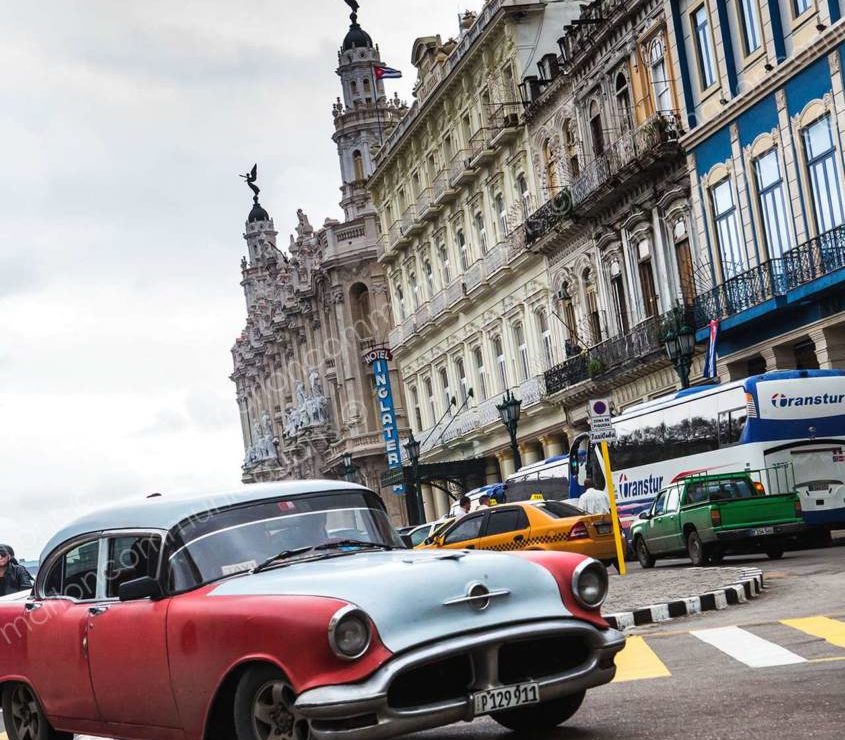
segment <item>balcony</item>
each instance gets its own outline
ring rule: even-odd
[[[464,278],[464,284],[468,294],[480,286],[484,278],[484,264],[482,260],[477,260],[465,271]]]
[[[417,202],[417,217],[423,222],[427,221],[435,217],[441,210],[439,206],[435,205],[434,200],[433,188],[427,188],[420,193]]]
[[[571,200],[572,210],[575,215],[591,216],[597,214],[627,191],[635,187],[668,161],[681,159],[682,153],[679,144],[681,129],[676,113],[662,112],[653,116],[639,127],[624,134],[587,165],[581,175],[571,183]]]
[[[705,327],[711,319],[727,320],[746,312],[749,319],[767,311],[802,301],[845,280],[845,273],[838,272],[845,267],[845,226],[840,226],[808,241],[789,251],[779,258],[772,259],[726,280],[721,285],[696,297],[694,301],[694,319],[697,328]]]
[[[400,230],[403,237],[409,238],[422,229],[423,225],[417,218],[417,210],[415,204],[411,204],[404,211],[401,218],[401,226]]]
[[[492,131],[485,127],[483,127],[474,133],[470,140],[469,147],[470,155],[469,155],[471,166],[474,168],[480,167],[486,164],[495,157],[496,151],[492,144]]]
[[[397,246],[399,242],[403,239],[402,223],[400,219],[396,219],[390,227],[388,231],[388,244],[391,249]]]
[[[588,380],[603,384],[623,382],[628,379],[648,372],[650,365],[667,365],[669,361],[665,354],[662,338],[667,317],[648,318],[625,334],[608,339],[567,359],[545,373],[546,387],[549,395],[567,390]],[[590,390],[590,386],[585,386],[585,392]]]
[[[521,128],[521,119],[523,108],[523,103],[504,103],[494,107],[490,116],[491,144],[495,149],[509,143],[518,136]]]
[[[563,188],[542,206],[528,217],[524,225],[526,243],[530,245],[546,236],[559,227],[564,225],[571,220],[572,204],[570,193],[567,188]]]
[[[472,182],[475,176],[476,172],[472,165],[472,153],[470,149],[462,149],[457,152],[452,159],[449,166],[449,175],[448,179],[451,186],[457,188]]]

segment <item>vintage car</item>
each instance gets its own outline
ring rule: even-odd
[[[504,551],[533,550],[567,551],[592,557],[608,565],[616,561],[616,549],[612,527],[612,520],[610,514],[588,514],[569,503],[550,500],[538,500],[496,506],[475,511],[459,519],[451,528],[442,530],[418,548],[470,549]]]
[[[386,738],[489,714],[502,725],[531,733],[555,726],[576,713],[587,689],[609,682],[615,675],[614,655],[625,646],[623,635],[607,626],[599,611],[607,591],[607,573],[600,562],[573,554],[533,552],[516,555],[459,551],[416,551],[404,549],[377,495],[362,487],[334,480],[264,484],[233,492],[193,498],[157,497],[110,508],[80,519],[58,533],[46,547],[32,598],[0,603],[0,690],[8,740],[55,740],[81,734],[148,740],[232,740]]]

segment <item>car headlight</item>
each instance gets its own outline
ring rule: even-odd
[[[598,609],[603,603],[608,593],[608,578],[607,571],[603,564],[593,559],[587,559],[574,569],[572,580],[572,589],[574,597],[579,604],[589,609]]]
[[[361,657],[368,650],[371,640],[370,620],[363,611],[353,606],[347,606],[337,611],[329,622],[328,636],[330,647],[337,656],[345,660],[354,660]]]

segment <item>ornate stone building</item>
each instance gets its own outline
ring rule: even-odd
[[[296,478],[342,477],[344,452],[352,455],[357,479],[377,491],[387,462],[372,374],[361,360],[366,349],[385,341],[393,323],[384,272],[376,257],[380,229],[365,183],[373,168],[371,151],[404,113],[401,102],[387,99],[382,83],[374,78],[373,65],[380,63],[379,50],[354,17],[338,57],[342,96],[333,104],[334,140],[340,161],[343,223],[327,218],[322,228],[315,229],[301,210],[288,246],[277,246],[275,223],[256,197],[246,223],[247,256],[241,262],[247,317],[245,328],[233,347],[234,372],[231,377],[236,386],[245,450],[243,481],[250,482]],[[394,522],[406,522],[405,503],[389,492],[383,495]],[[407,435],[399,377],[392,378],[402,436]]]

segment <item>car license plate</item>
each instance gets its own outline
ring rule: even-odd
[[[474,714],[477,716],[530,704],[535,704],[539,702],[539,691],[537,683],[526,683],[482,691],[474,694]]]
[[[828,491],[829,487],[828,483],[820,482],[822,483],[817,482],[813,483],[810,483],[808,487],[809,491]]]
[[[763,527],[757,528],[752,529],[752,536],[761,536],[770,535],[774,534],[774,527]]]
[[[602,535],[606,535],[610,533],[612,529],[612,525],[608,523],[606,524],[596,524],[595,526],[597,534]]]

